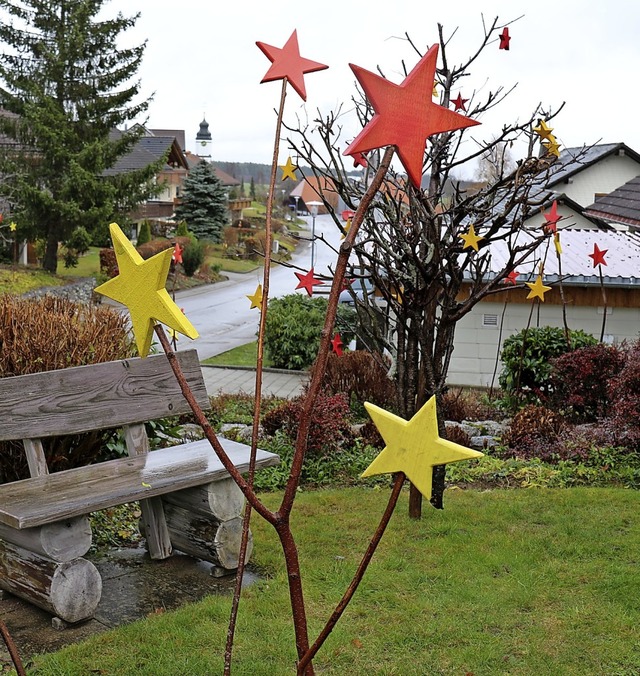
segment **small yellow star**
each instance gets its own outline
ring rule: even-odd
[[[386,473],[403,472],[426,499],[431,499],[432,477],[432,467],[458,461],[481,457],[483,453],[469,449],[456,443],[439,437],[435,395],[408,421],[372,404],[366,402],[365,406],[385,442],[386,446],[363,473],[363,477]]]
[[[432,93],[432,97],[436,97],[439,95],[437,87],[438,83],[437,81],[434,81]]]
[[[95,291],[124,305],[129,309],[133,331],[140,356],[146,357],[150,349],[155,323],[161,323],[193,339],[198,337],[197,331],[170,297],[165,288],[165,284],[174,250],[170,247],[147,260],[143,259],[116,223],[109,225],[119,270],[119,275],[96,288]]]
[[[557,254],[560,255],[562,254],[562,248],[560,240],[560,233],[556,232],[554,235],[554,243],[556,250]]]
[[[13,220],[9,225],[10,230],[11,232],[15,232],[17,228],[17,226],[15,222]]]
[[[341,236],[341,239],[345,239],[349,232],[352,224],[351,218],[348,218],[344,226],[344,232]]]
[[[526,299],[531,299],[537,297],[539,297],[542,302],[544,302],[544,294],[552,289],[550,287],[544,285],[542,281],[542,275],[538,275],[534,283],[527,282],[526,285],[531,289]]]
[[[561,144],[558,144],[556,139],[552,136],[548,142],[543,142],[542,145],[545,149],[547,153],[559,157],[560,155],[559,149]]]
[[[261,310],[263,299],[263,292],[262,285],[259,283],[254,294],[245,296],[251,301],[250,309],[256,308]]]
[[[459,236],[464,242],[463,249],[470,247],[477,251],[478,251],[478,242],[485,238],[481,236],[477,236],[475,232],[474,225],[471,223],[468,233]]]
[[[539,120],[539,125],[532,130],[539,135],[541,139],[549,139],[552,135],[553,128],[549,127],[544,120]]]
[[[281,180],[283,181],[290,177],[294,182],[297,178],[295,172],[297,167],[293,163],[291,157],[288,157],[287,161],[285,165],[279,165],[283,172]]]

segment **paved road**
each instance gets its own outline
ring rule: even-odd
[[[262,269],[251,273],[241,274],[228,273],[229,281],[177,293],[176,301],[201,335],[193,344],[202,360],[255,340],[259,321],[258,309],[250,309],[250,303],[246,296],[254,293],[258,284],[262,282]],[[276,266],[271,270],[270,287],[270,297],[282,296],[293,292],[298,281],[290,268]],[[315,275],[329,274],[337,259],[337,253],[329,246],[321,241],[315,244]],[[337,249],[340,243],[340,234],[330,216],[317,216],[315,226],[316,236],[322,236]],[[292,262],[307,271],[310,266],[311,244],[300,246]],[[181,336],[179,347],[186,348],[191,341]],[[307,221],[311,230],[311,217]]]

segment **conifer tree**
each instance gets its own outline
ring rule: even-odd
[[[228,223],[227,198],[225,190],[210,163],[202,161],[191,170],[189,176],[185,179],[181,202],[175,209],[176,219],[185,220],[189,229],[197,238],[210,240],[215,243],[221,242],[224,228]]]
[[[113,219],[119,219],[152,192],[151,182],[158,169],[156,165],[124,174],[109,171],[133,146],[143,130],[138,127],[119,133],[116,128],[140,116],[148,108],[148,100],[135,101],[141,84],[132,80],[140,65],[146,44],[122,49],[115,46],[120,34],[134,25],[138,15],[128,18],[119,13],[115,18],[97,20],[105,0],[0,0],[0,104],[5,112],[0,117],[0,129],[10,140],[0,158],[0,169],[3,179],[0,189],[11,204],[21,235],[46,240],[43,268],[56,271],[58,243],[65,240],[74,229],[81,225],[91,232]]]

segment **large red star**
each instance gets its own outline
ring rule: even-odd
[[[306,91],[304,81],[304,74],[329,68],[327,65],[304,58],[300,56],[296,29],[282,49],[260,42],[255,43],[272,63],[261,83],[282,79],[286,79],[300,96],[306,102]]]
[[[434,44],[420,60],[401,85],[397,85],[358,66],[350,64],[375,112],[374,116],[346,150],[344,154],[351,155],[390,145],[396,146],[398,155],[412,182],[416,187],[420,187],[426,139],[431,135],[477,125],[478,122],[432,102],[431,98],[439,46]]]
[[[593,259],[593,268],[600,264],[607,265],[606,261],[605,261],[604,257],[608,250],[600,250],[597,244],[594,243],[594,248],[593,252],[594,253],[587,255]]]
[[[510,38],[509,31],[508,27],[505,27],[499,37],[500,39],[499,49],[510,50]]]
[[[557,224],[563,217],[557,213],[557,201],[554,201],[549,212],[544,214],[545,222],[543,226],[545,230],[550,233],[557,233]]]
[[[518,277],[520,273],[515,270],[510,271],[503,280],[503,283],[506,284],[516,285],[517,283],[517,277]]]
[[[298,286],[297,284],[296,289],[304,288],[307,292],[310,297],[313,293],[313,287],[317,285],[323,285],[324,282],[314,276],[314,270],[312,267],[307,273],[303,273],[297,272],[294,273],[299,281]]]

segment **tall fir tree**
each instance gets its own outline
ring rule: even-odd
[[[161,163],[128,173],[109,172],[119,158],[129,152],[143,131],[140,126],[121,133],[116,128],[144,114],[149,100],[136,101],[141,84],[133,79],[140,65],[146,44],[118,50],[115,45],[121,34],[134,25],[139,15],[97,20],[105,0],[0,0],[0,104],[4,110],[0,118],[0,129],[9,139],[0,155],[1,190],[9,204],[22,236],[43,238],[46,242],[43,268],[56,272],[58,244],[80,225],[92,232],[114,219],[120,219],[137,204],[153,192],[153,179]]]
[[[196,237],[218,243],[222,241],[224,227],[228,224],[227,197],[225,190],[212,165],[206,161],[202,161],[193,168],[185,180],[180,204],[175,208],[175,214],[177,219],[186,221],[189,229]]]

